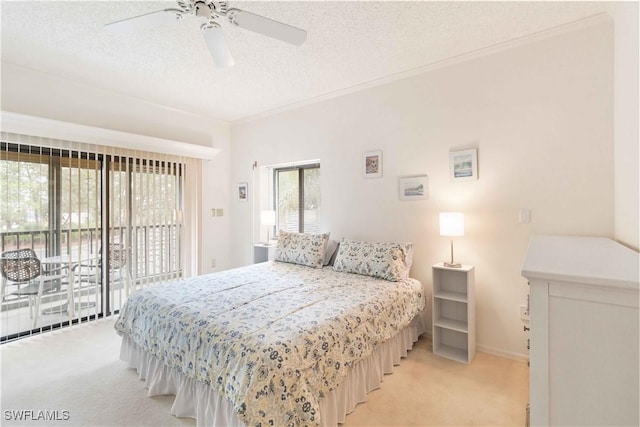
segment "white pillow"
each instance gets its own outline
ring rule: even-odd
[[[359,274],[380,278],[391,281],[399,281],[407,278],[412,263],[413,253],[413,243],[408,242],[404,243],[362,242],[344,239],[340,244],[338,253],[333,268],[337,271]]]
[[[327,244],[329,237],[329,233],[319,234],[299,233],[279,231],[279,235],[276,250],[276,255],[275,260],[278,261],[304,265],[316,268],[321,268],[324,263],[324,257]]]

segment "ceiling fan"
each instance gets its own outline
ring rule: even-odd
[[[214,62],[218,67],[229,67],[234,65],[234,61],[229,50],[224,33],[220,25],[220,21],[227,19],[231,24],[295,45],[300,45],[306,40],[307,32],[302,29],[242,10],[228,7],[227,1],[201,0],[177,0],[179,9],[166,9],[141,15],[104,25],[106,29],[119,33],[128,33],[169,24],[181,19],[185,16],[193,15],[205,19],[200,28]]]

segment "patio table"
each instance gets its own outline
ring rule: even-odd
[[[69,282],[67,286],[67,302],[61,305],[43,310],[41,314],[51,314],[56,313],[69,312],[71,318],[73,318],[75,314],[74,293],[75,277],[74,266],[78,264],[90,262],[96,260],[96,257],[91,257],[80,260],[75,260],[67,254],[68,255],[61,255],[43,258],[40,261],[43,266],[48,265],[66,265],[68,272]]]

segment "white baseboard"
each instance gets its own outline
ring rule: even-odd
[[[513,352],[511,352],[484,345],[477,345],[476,349],[478,351],[514,360],[528,361],[530,355]],[[432,340],[432,333],[429,331],[422,334],[430,340]]]
[[[506,351],[504,350],[482,345],[477,345],[477,351],[478,351],[498,356],[514,360],[529,361],[529,354],[524,354],[513,352]]]

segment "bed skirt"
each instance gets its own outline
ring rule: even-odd
[[[238,418],[231,403],[223,396],[218,395],[215,391],[203,383],[194,380],[166,366],[153,356],[145,352],[127,336],[123,336],[120,358],[137,371],[140,379],[145,381],[149,396],[166,395],[175,395],[175,400],[170,412],[173,416],[195,418],[198,426],[244,426],[243,422]],[[321,422],[323,426],[334,426],[345,421],[346,415],[353,411],[358,403],[364,402],[368,393],[379,387],[384,375],[393,372],[393,366],[400,364],[400,358],[404,357],[425,330],[419,314],[405,329],[379,347],[369,356],[356,364],[339,387],[333,390],[319,402]]]

